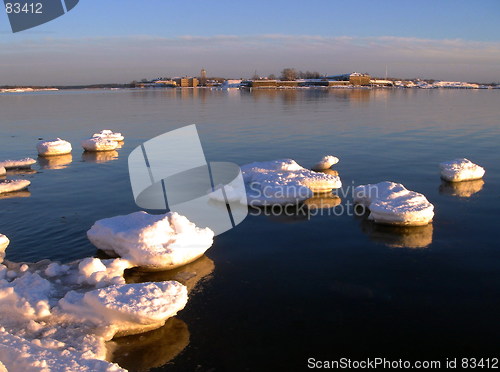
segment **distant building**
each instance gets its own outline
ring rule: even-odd
[[[175,78],[173,79],[178,87],[196,87],[199,85],[199,81],[197,78],[191,77],[183,77],[181,78]]]
[[[207,73],[205,69],[203,68],[201,71],[200,75],[200,79],[199,81],[200,85],[205,86],[207,82]]]
[[[354,72],[355,73],[331,76],[327,76],[326,79],[327,80],[331,82],[348,82],[352,85],[370,85],[371,77],[369,74],[358,73]]]

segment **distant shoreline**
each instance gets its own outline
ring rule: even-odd
[[[476,87],[462,86],[441,86],[421,87],[415,86],[411,87],[395,86],[337,86],[323,87],[319,86],[303,87],[288,87],[284,86],[272,87],[246,87],[225,89],[218,87],[151,87],[147,88],[127,87],[104,87],[84,86],[72,87],[68,86],[62,87],[39,88],[35,87],[17,88],[0,88],[0,94],[31,93],[57,91],[82,90],[125,90],[148,91],[183,90],[200,90],[223,91],[234,91],[238,90],[245,91],[250,91],[254,90],[261,91],[269,91],[273,90],[284,91],[322,90],[351,90],[360,89],[364,90],[381,89],[387,90],[388,89],[394,90],[407,89],[431,89],[476,90],[495,90],[500,89],[500,86],[485,85]]]

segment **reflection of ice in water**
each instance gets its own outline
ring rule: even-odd
[[[22,169],[8,169],[6,175],[22,175],[35,174],[38,172],[34,169],[28,168],[26,168]]]
[[[104,163],[115,160],[117,159],[119,154],[117,151],[113,150],[111,151],[91,152],[85,151],[82,155],[82,159],[84,162],[99,163]]]
[[[327,193],[323,194],[316,194],[312,197],[304,201],[303,203],[309,210],[326,209],[333,208],[337,206],[341,203],[341,198],[331,193]]]
[[[22,191],[18,191],[7,193],[0,193],[0,199],[5,199],[22,198],[26,198],[31,196],[31,192],[27,190],[20,190]]]
[[[184,350],[189,343],[190,334],[186,323],[176,318],[170,318],[161,328],[142,334],[117,338],[107,344],[108,351],[111,356],[111,361],[131,371],[148,371],[153,368],[161,367],[173,359]]]
[[[339,175],[338,171],[331,169],[326,169],[324,170],[323,170],[319,173],[323,173],[333,176],[337,176]]]
[[[138,270],[131,270],[125,274],[126,283],[157,282],[175,280],[185,285],[188,289],[188,293],[192,291],[202,279],[208,279],[210,274],[214,271],[215,267],[214,262],[205,255],[193,262],[175,269],[163,271],[151,272],[146,272]]]
[[[38,162],[42,170],[43,169],[63,169],[67,167],[72,162],[73,158],[72,159],[72,154],[66,154],[64,155],[56,155],[48,157],[38,157]]]
[[[190,334],[187,325],[181,320],[174,318],[170,318],[163,327],[147,333],[117,338],[107,343],[108,352],[111,356],[111,361],[117,363],[122,367],[132,371],[144,371],[163,366],[176,357],[189,343]],[[175,280],[185,285],[190,293],[199,289],[199,284],[210,277],[215,268],[214,262],[204,254],[201,258],[187,265],[171,270],[155,272],[146,272],[132,269],[125,274],[126,283],[157,282]]]
[[[394,226],[377,224],[365,219],[361,221],[361,228],[363,232],[369,236],[371,240],[385,244],[387,246],[395,248],[426,248],[432,243],[433,237],[433,225],[429,224],[424,226]]]
[[[440,184],[439,190],[440,194],[467,198],[472,196],[473,194],[477,193],[483,189],[484,182],[481,178],[477,180],[457,182],[452,182],[442,181],[441,186]]]

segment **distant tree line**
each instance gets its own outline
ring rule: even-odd
[[[281,72],[279,78],[274,74],[269,75],[265,78],[261,77],[256,73],[252,76],[252,80],[257,80],[264,79],[273,80],[290,81],[294,81],[298,79],[319,79],[325,76],[316,71],[298,71],[294,68],[284,68]]]

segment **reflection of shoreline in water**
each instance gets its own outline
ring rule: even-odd
[[[0,193],[0,199],[5,199],[22,198],[26,198],[31,197],[31,192],[27,190],[20,190],[22,191],[17,191],[5,193]]]
[[[166,321],[165,325],[155,330],[141,334],[117,338],[107,343],[108,354],[111,354],[110,361],[119,364],[121,367],[131,371],[147,371],[151,369],[163,366],[180,354],[189,344],[190,334],[186,323],[176,318],[171,318]]]
[[[455,182],[450,182],[442,180],[441,184],[439,187],[439,193],[443,195],[448,195],[467,198],[481,191],[483,187],[484,183],[483,178],[478,180],[467,181]]]
[[[66,154],[64,155],[56,155],[44,157],[38,157],[38,162],[41,169],[49,169],[53,170],[66,168],[70,164],[71,164],[73,159],[71,154]]]
[[[175,269],[164,271],[147,272],[134,269],[126,271],[125,278],[127,283],[156,282],[174,280],[179,282],[187,287],[189,294],[198,285],[200,281],[209,279],[211,273],[215,270],[215,265],[213,261],[205,255],[193,262]]]
[[[365,218],[360,222],[361,229],[363,233],[367,234],[372,241],[383,243],[387,246],[393,248],[426,248],[432,243],[433,237],[433,225],[429,224],[424,226],[395,226],[378,224],[368,220]]]
[[[84,151],[82,154],[82,161],[86,162],[95,163],[104,163],[118,159],[119,152],[112,150],[110,151],[104,151],[94,152]]]

